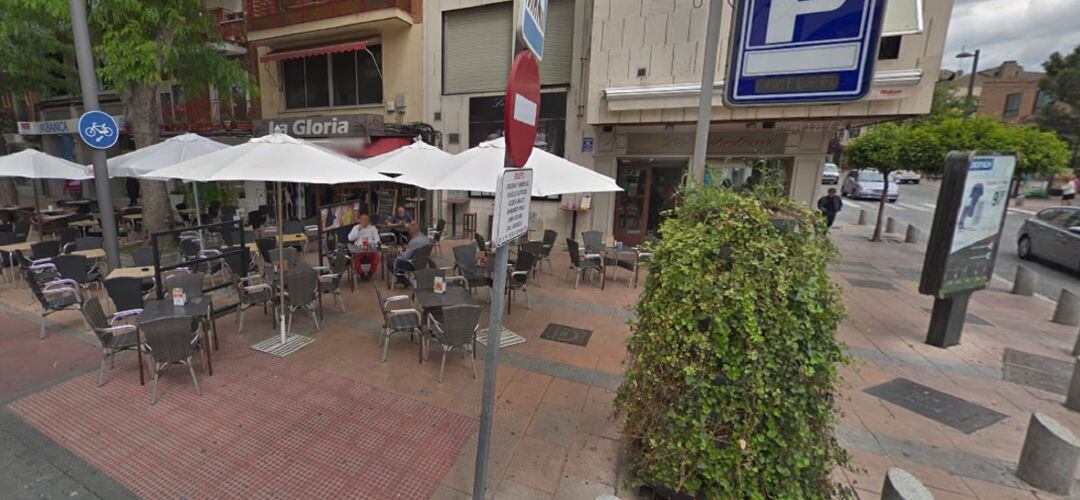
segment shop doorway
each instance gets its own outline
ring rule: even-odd
[[[618,159],[617,183],[625,190],[616,194],[614,238],[627,245],[637,245],[643,243],[650,235],[654,235],[665,216],[662,212],[674,208],[676,191],[687,171],[687,161],[682,159],[630,158]]]

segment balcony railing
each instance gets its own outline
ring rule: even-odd
[[[205,133],[215,131],[229,131],[250,130],[254,103],[247,100],[234,100],[230,102],[206,99],[199,99],[175,105],[162,105],[161,129],[166,132],[190,132]]]
[[[215,18],[219,27],[219,30],[224,41],[242,45],[246,44],[247,39],[246,34],[247,30],[245,20],[245,14],[242,12],[235,12],[222,8],[214,8],[209,11]]]
[[[247,26],[249,31],[269,29],[307,22],[372,11],[395,8],[411,13],[412,0],[245,0],[245,10],[247,14]]]

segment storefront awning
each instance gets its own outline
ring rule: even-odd
[[[371,40],[364,40],[362,41],[356,41],[340,43],[316,47],[298,49],[275,51],[260,57],[259,61],[263,63],[281,60],[301,58],[317,55],[364,50],[368,45]]]
[[[380,155],[408,145],[413,142],[411,138],[405,137],[383,137],[377,139],[363,150],[360,154],[361,157],[368,158]]]

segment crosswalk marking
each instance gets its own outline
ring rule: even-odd
[[[923,206],[928,208],[932,210],[936,210],[936,205],[929,203],[922,203]]]
[[[1028,210],[1012,207],[1011,206],[1008,210],[1023,214],[1030,215],[1036,215],[1036,212]]]
[[[862,208],[862,206],[860,204],[849,200],[844,203],[852,207],[857,208]]]
[[[895,204],[897,205],[904,208],[924,212],[928,212],[929,210],[925,208],[906,204],[900,203]]]

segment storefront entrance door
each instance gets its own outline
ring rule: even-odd
[[[627,245],[637,245],[645,241],[648,236],[655,233],[663,217],[660,213],[674,207],[674,194],[686,170],[686,160],[662,160],[647,158],[620,159],[617,174],[617,183],[625,190],[616,194],[614,238]]]

